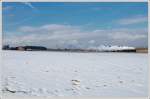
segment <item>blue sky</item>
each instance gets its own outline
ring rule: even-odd
[[[101,45],[118,45],[125,46],[144,47],[148,46],[148,17],[148,6],[146,2],[131,2],[121,3],[113,2],[105,3],[107,2],[91,3],[67,3],[63,2],[59,3],[51,2],[24,2],[20,3],[10,2],[4,2],[3,5],[3,43],[12,45],[16,46],[21,45],[42,45],[53,48],[56,47],[97,47]]]

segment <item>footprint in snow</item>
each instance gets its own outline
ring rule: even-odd
[[[85,88],[89,90],[91,88],[87,87]]]
[[[131,80],[131,82],[135,82],[135,80]]]
[[[120,84],[124,83],[122,82],[124,81],[119,81]]]
[[[72,84],[75,85],[80,85],[80,81],[78,80],[72,80]]]
[[[8,78],[12,78],[13,79],[17,77],[12,76]]]
[[[80,89],[80,81],[78,80],[70,80],[72,81],[73,89],[78,90]]]
[[[58,93],[58,90],[55,90],[56,93]]]
[[[39,88],[38,91],[39,93],[43,93],[43,89],[41,88]]]
[[[50,72],[48,70],[44,72]]]

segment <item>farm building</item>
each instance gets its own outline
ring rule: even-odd
[[[148,48],[136,48],[136,52],[139,53],[148,53]]]
[[[31,51],[36,51],[43,50],[47,50],[47,48],[46,47],[38,46],[24,46],[24,48],[23,46],[24,50]]]
[[[14,50],[27,51],[34,51],[47,50],[47,48],[46,47],[38,46],[20,46],[16,47],[11,47],[10,50]]]

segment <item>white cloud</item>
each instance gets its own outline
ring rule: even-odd
[[[32,4],[28,2],[25,2],[23,3],[33,9],[35,8]]]
[[[24,26],[19,28],[19,31],[29,33],[38,33],[36,32],[44,33],[42,32],[47,33],[52,33],[52,32],[56,34],[59,33],[68,32],[69,30],[72,34],[72,32],[77,32],[81,30],[77,30],[79,29],[77,27],[73,27],[69,25],[54,24],[48,24],[46,25],[45,25],[38,27]]]
[[[140,40],[147,39],[147,30],[145,29],[138,30],[128,29],[122,29],[104,30],[94,30],[88,31],[88,32],[79,27],[69,25],[55,24],[45,24],[47,25],[38,26],[40,27],[26,26],[20,27],[17,32],[22,34],[18,35],[8,36],[4,38],[4,44],[18,45],[23,44],[21,45],[32,44],[34,45],[39,44],[44,45],[49,47],[50,46],[52,47],[57,45],[58,46],[66,46],[70,44],[71,45],[78,45],[83,44],[83,46],[88,46],[98,44],[96,43],[101,44],[106,42],[108,43],[112,43],[112,39],[114,41],[122,41],[123,39],[128,41],[129,44],[131,40],[132,41],[135,41]],[[96,40],[97,42],[94,41]]]
[[[91,40],[87,43],[94,44],[95,42],[95,40]]]
[[[148,18],[145,16],[134,16],[136,17],[132,17],[118,20],[117,24],[118,23],[122,25],[128,25],[133,24],[137,24],[145,22],[148,22]]]
[[[23,2],[24,5],[26,5],[35,11],[38,11],[38,9],[31,4],[33,3],[27,2]]]
[[[133,40],[143,39],[147,37],[146,35],[142,34],[134,34],[122,32],[115,32],[117,33],[109,34],[110,38],[111,37],[115,40],[132,40],[135,41]]]
[[[76,44],[74,45],[78,44],[78,41],[77,40],[73,40],[72,39],[71,44]]]

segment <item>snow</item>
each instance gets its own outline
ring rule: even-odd
[[[134,47],[124,46],[116,46],[118,45],[110,46],[101,45],[97,47],[90,47],[87,49],[92,49],[100,51],[110,51],[123,50],[131,50],[136,49]]]
[[[26,96],[24,95],[31,96],[147,96],[148,94],[148,54],[132,53],[81,53],[61,52],[57,52],[23,51],[3,51],[2,56],[3,62],[2,71],[3,73],[2,78],[3,90],[3,94],[8,94]]]

